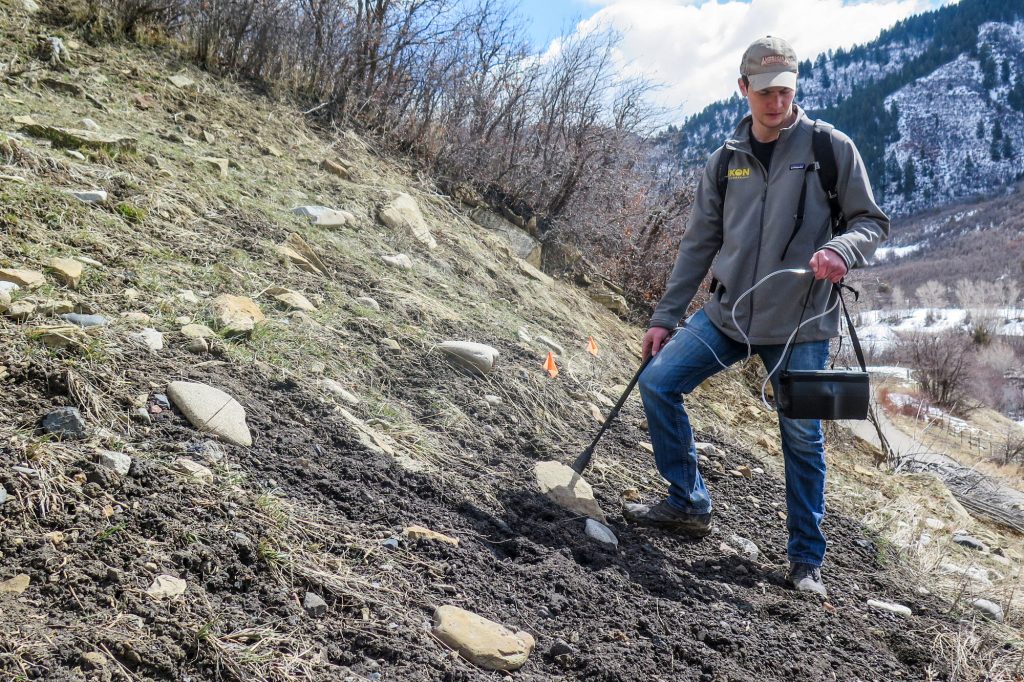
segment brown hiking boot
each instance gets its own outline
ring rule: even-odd
[[[696,539],[707,536],[712,530],[711,513],[701,514],[688,513],[677,509],[664,500],[653,506],[638,504],[626,504],[623,509],[623,515],[626,520],[638,524],[663,529],[684,537]]]

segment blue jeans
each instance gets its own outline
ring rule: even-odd
[[[723,368],[709,350],[708,345],[726,366],[746,358],[747,346],[728,337],[716,328],[702,310],[694,315],[657,354],[640,377],[639,386],[647,417],[658,470],[669,483],[668,503],[688,513],[708,513],[711,509],[711,500],[699,470],[692,429],[681,398]],[[820,566],[825,555],[826,539],[820,527],[824,514],[824,487],[825,479],[824,436],[819,420],[786,418],[779,412],[779,417],[785,468],[788,541],[787,553],[790,561]],[[828,359],[829,341],[823,340],[794,344],[789,365],[790,369],[823,369]],[[769,371],[780,361],[784,345],[754,345],[753,349]],[[777,370],[770,379],[778,395]]]

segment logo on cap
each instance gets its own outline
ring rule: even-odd
[[[776,64],[786,64],[787,60],[785,56],[778,54],[773,54],[762,57],[761,62],[761,66],[766,66]]]

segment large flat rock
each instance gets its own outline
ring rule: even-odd
[[[408,231],[416,240],[429,249],[434,249],[437,244],[416,201],[410,195],[402,193],[379,212],[379,218],[382,223],[392,229]]]
[[[554,461],[536,463],[534,470],[539,490],[556,504],[580,515],[591,518],[606,524],[607,520],[603,511],[594,497],[593,490],[590,484],[568,466]]]
[[[247,447],[253,443],[246,421],[245,410],[233,397],[221,390],[205,384],[192,382],[176,381],[168,385],[167,396],[196,428],[213,434],[228,442]]]
[[[490,346],[474,342],[454,341],[446,341],[438,345],[438,349],[444,353],[452,365],[468,373],[482,376],[490,373],[493,369],[500,352]]]
[[[137,145],[137,139],[128,135],[105,134],[89,130],[71,129],[33,123],[23,126],[23,130],[30,135],[49,140],[57,147],[76,149],[83,148],[111,153],[122,152],[135,152]]]
[[[534,649],[535,641],[532,635],[524,631],[515,632],[500,624],[455,606],[445,605],[437,608],[434,613],[435,626],[433,632],[436,637],[475,665],[489,670],[508,671],[516,670],[523,666]]]

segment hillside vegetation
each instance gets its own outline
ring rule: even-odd
[[[532,468],[543,460],[571,461],[585,446],[637,367],[640,330],[609,310],[624,312],[614,291],[553,278],[517,256],[515,231],[485,229],[502,206],[444,189],[414,158],[384,152],[379,137],[345,125],[327,131],[294,105],[193,67],[181,43],[143,48],[47,24],[21,2],[2,5],[0,149],[0,470],[0,673],[12,680],[504,680],[553,680],[1012,679],[1020,662],[1016,584],[1022,557],[1019,537],[974,521],[934,478],[883,473],[876,449],[829,426],[828,602],[784,588],[786,536],[782,463],[774,413],[755,397],[759,368],[752,363],[698,388],[689,400],[717,510],[717,532],[697,544],[626,526],[619,503],[663,495],[635,395],[605,437],[587,477],[614,541],[586,533],[587,519],[540,494]],[[446,636],[454,606],[508,627],[490,658]],[[479,343],[470,373],[443,350],[448,340]],[[973,603],[980,596],[999,603],[1006,621],[990,623]],[[953,542],[959,528],[984,540],[984,553]],[[867,604],[868,600],[900,603],[910,616]],[[550,352],[560,371],[554,378],[541,368]]]

